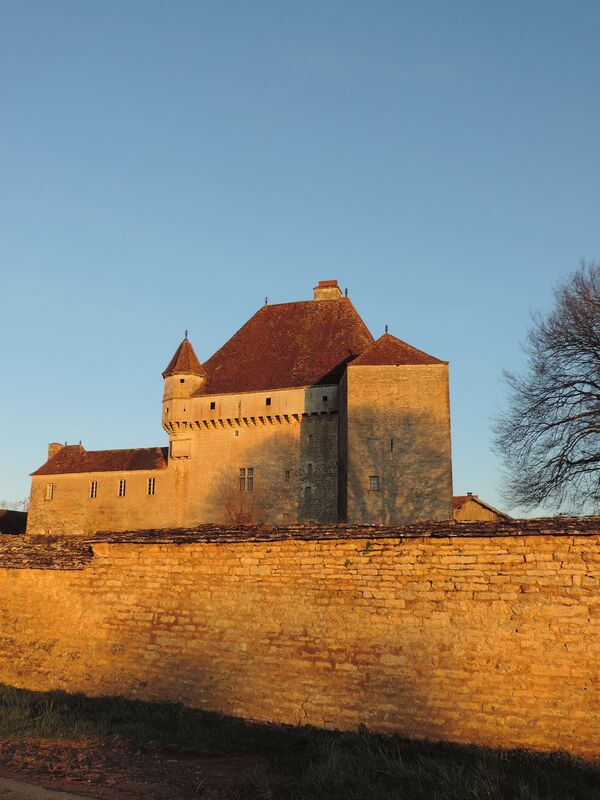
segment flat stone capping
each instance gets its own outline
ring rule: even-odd
[[[100,544],[173,544],[178,545],[198,543],[225,544],[252,542],[274,542],[287,540],[312,541],[366,539],[392,539],[402,540],[424,538],[478,538],[536,536],[590,536],[600,534],[600,516],[560,516],[495,522],[458,523],[452,522],[423,523],[418,525],[400,526],[297,525],[280,527],[232,526],[208,524],[191,529],[167,529],[115,532],[98,532],[90,536],[60,536],[42,535],[30,536],[0,535],[0,568],[78,570],[85,569],[95,555],[101,556]]]

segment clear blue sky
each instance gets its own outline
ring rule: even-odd
[[[148,446],[167,441],[160,426],[162,371],[187,328],[200,359],[205,360],[263,303],[310,299],[315,281],[337,277],[376,336],[384,330],[450,362],[455,494],[472,490],[497,505],[500,468],[490,449],[490,420],[504,403],[501,369],[518,369],[531,310],[548,308],[554,284],[584,259],[600,258],[600,5],[596,2],[454,2],[233,0],[229,2],[126,0],[0,0],[0,235],[2,392],[0,398],[0,500],[22,498],[29,490],[28,473],[44,462],[48,441],[81,441],[89,449]]]

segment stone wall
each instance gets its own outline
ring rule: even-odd
[[[345,383],[347,394],[346,404],[341,406],[341,425],[346,432],[345,452],[341,458],[347,483],[344,518],[350,523],[408,524],[423,520],[449,520],[453,517],[448,364],[439,364],[390,366],[348,365]],[[370,485],[372,478],[376,479],[376,489]]]
[[[20,687],[180,701],[192,706],[257,719],[351,729],[362,723],[375,730],[399,732],[408,736],[492,745],[558,749],[600,757],[600,519],[563,519],[463,526],[444,524],[399,529],[326,527],[236,531],[211,527],[181,532],[148,532],[82,539],[0,537],[0,681]]]

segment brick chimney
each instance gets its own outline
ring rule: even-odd
[[[53,442],[48,445],[48,460],[54,456],[64,445],[60,443],[54,442]]]
[[[314,301],[329,300],[336,300],[342,298],[342,293],[338,285],[337,280],[325,280],[323,281],[319,281],[318,285],[314,289]]]

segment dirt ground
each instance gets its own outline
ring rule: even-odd
[[[155,745],[134,746],[118,739],[107,741],[89,740],[75,741],[47,741],[33,740],[0,742],[0,774],[6,777],[30,782],[48,789],[60,790],[89,796],[98,800],[200,800],[223,800],[237,796],[236,786],[249,774],[257,775],[268,770],[268,765],[262,757],[234,756],[222,757],[176,754]]]

